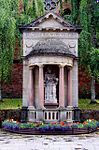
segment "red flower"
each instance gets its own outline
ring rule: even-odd
[[[87,122],[83,122],[83,124],[87,124]]]
[[[60,122],[60,126],[61,124],[62,126],[66,124],[64,122]]]
[[[57,124],[56,122],[53,122],[51,123],[52,125]]]

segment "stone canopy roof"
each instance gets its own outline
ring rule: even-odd
[[[32,49],[32,51],[24,58],[28,58],[32,56],[39,55],[37,56],[41,55],[45,56],[43,55],[49,55],[56,56],[54,55],[59,56],[64,56],[75,57],[75,55],[74,55],[70,52],[68,46],[67,48],[67,44],[66,46],[65,43],[60,40],[54,39],[45,39],[47,40],[42,40],[37,43]]]

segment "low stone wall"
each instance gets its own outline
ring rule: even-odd
[[[99,110],[81,110],[81,121],[83,121],[90,118],[90,119],[94,119],[98,121],[99,121]]]

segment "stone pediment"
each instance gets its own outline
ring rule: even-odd
[[[38,25],[39,28],[50,28],[48,29],[53,28],[55,29],[56,27],[58,29],[59,28],[63,28],[64,26],[59,22],[55,19],[51,17],[47,19],[46,20],[39,24]],[[67,29],[68,29],[68,28],[67,27]]]
[[[28,24],[21,27],[20,28],[21,31],[28,30],[38,30],[36,29],[40,30],[44,29],[47,30],[51,29],[53,30],[57,29],[62,30],[73,31],[77,32],[76,31],[80,32],[81,29],[78,28],[64,20],[62,17],[52,12],[50,12],[46,14]]]

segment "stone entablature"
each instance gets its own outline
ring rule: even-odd
[[[59,31],[61,32],[56,32],[51,29],[49,33],[49,30],[48,32],[44,32],[43,30],[43,32],[39,31],[34,31],[34,33],[32,29],[32,32],[27,31],[23,33],[23,36],[25,40],[28,39],[26,40],[30,39],[34,39],[32,40],[37,39],[37,40],[40,39],[44,38],[42,39],[51,38],[58,38],[65,39],[69,40],[70,38],[70,40],[73,39],[75,40],[79,38],[79,37],[78,33],[72,32],[65,32]]]
[[[73,58],[68,57],[54,56],[34,56],[36,57],[29,58],[28,63],[29,66],[37,65],[42,64],[47,65],[48,64],[57,65],[72,66],[73,66]]]

